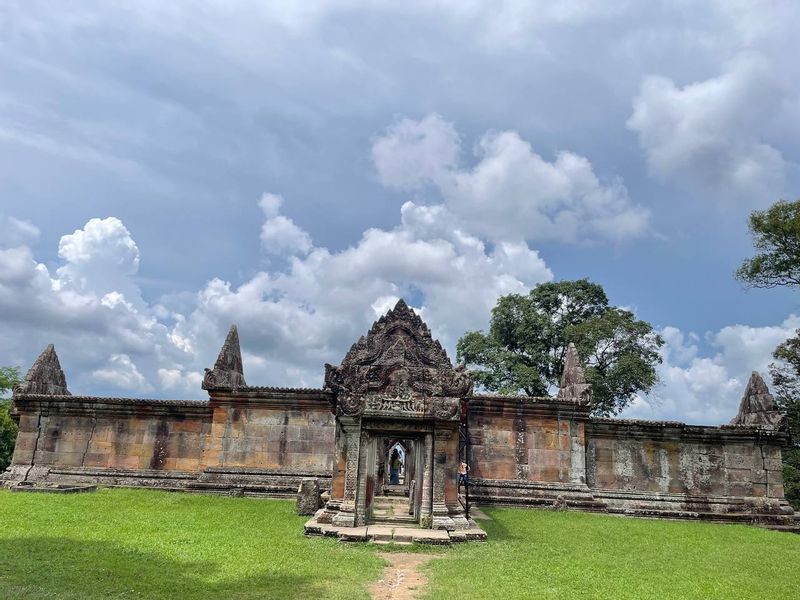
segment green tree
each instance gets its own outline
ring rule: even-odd
[[[503,393],[522,393],[532,396],[544,396],[559,382],[568,345],[574,343],[587,367],[586,374],[593,391],[593,413],[600,415],[615,414],[630,403],[636,395],[651,390],[658,380],[655,366],[662,361],[658,351],[664,342],[648,323],[636,319],[630,311],[611,306],[602,286],[583,279],[539,284],[526,295],[514,294],[501,297],[492,312],[489,332],[474,331],[466,333],[457,343],[457,360],[468,367],[478,385],[487,390]]]
[[[783,473],[785,497],[795,509],[800,509],[800,400],[800,343],[800,329],[795,335],[778,346],[772,356],[777,360],[769,366],[776,401],[779,407],[786,415],[789,431],[793,442],[791,446],[783,451]]]
[[[745,260],[735,274],[736,278],[749,287],[766,288],[781,286],[800,286],[800,202],[779,201],[764,211],[754,211],[749,217],[749,228],[753,238],[753,244],[758,251],[754,257]]]
[[[745,260],[735,274],[736,278],[748,287],[767,288],[782,286],[795,287],[800,285],[800,200],[792,202],[780,200],[766,210],[752,212],[749,219],[749,227],[757,253],[754,257]],[[795,509],[800,509],[800,329],[795,335],[778,346],[772,355],[777,361],[770,365],[770,373],[777,403],[786,414],[792,445],[783,452],[785,496]]]
[[[10,367],[0,367],[0,472],[4,471],[11,462],[13,454],[17,433],[17,427],[10,415],[10,399],[5,397],[7,392],[20,382],[19,369]]]

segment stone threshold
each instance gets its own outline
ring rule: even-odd
[[[339,527],[324,523],[319,523],[316,518],[312,518],[303,526],[306,536],[320,536],[335,537],[341,541],[354,542],[370,542],[378,544],[388,544],[409,545],[414,543],[423,544],[446,545],[459,542],[476,541],[485,541],[487,537],[486,533],[473,521],[469,522],[470,528],[450,531],[398,526],[379,524],[375,524],[359,527]]]
[[[33,484],[26,482],[21,482],[15,486],[8,488],[13,492],[40,493],[46,493],[69,494],[93,492],[97,490],[97,485],[82,485],[78,484],[74,485],[66,484]]]

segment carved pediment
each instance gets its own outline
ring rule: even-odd
[[[327,388],[341,394],[381,394],[461,397],[471,395],[473,386],[471,378],[463,367],[454,368],[441,344],[432,338],[429,328],[413,310],[401,299],[392,310],[375,322],[369,332],[354,343],[339,367],[326,364],[325,384]]]
[[[341,415],[352,417],[362,416],[373,417],[387,417],[397,419],[410,419],[421,418],[446,421],[459,420],[461,413],[461,402],[458,398],[446,397],[426,397],[409,394],[401,396],[388,394],[343,394],[338,397],[338,410]]]

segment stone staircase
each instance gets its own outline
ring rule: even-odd
[[[413,527],[418,526],[418,520],[409,514],[409,497],[403,496],[387,495],[389,496],[375,496],[373,503],[371,521],[376,524],[391,526],[400,526]]]

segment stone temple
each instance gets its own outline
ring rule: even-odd
[[[359,539],[369,527],[384,524],[440,531],[454,540],[481,539],[484,535],[469,517],[469,505],[566,508],[638,516],[750,523],[780,529],[796,529],[795,515],[783,496],[781,449],[790,441],[784,420],[759,374],[752,374],[738,412],[729,425],[695,426],[679,423],[591,417],[591,392],[574,346],[569,349],[559,391],[553,398],[475,394],[469,373],[453,364],[421,319],[401,300],[353,345],[339,366],[325,365],[325,388],[309,389],[250,386],[245,381],[236,326],[232,326],[213,369],[207,369],[202,385],[208,400],[161,400],[71,395],[53,346],[48,346],[13,393],[12,414],[20,427],[12,464],[0,478],[7,488],[48,487],[82,484],[142,487],[264,497],[296,497],[299,488],[313,495],[302,503],[313,516],[305,532]],[[470,466],[468,493],[456,478],[461,460]]]

